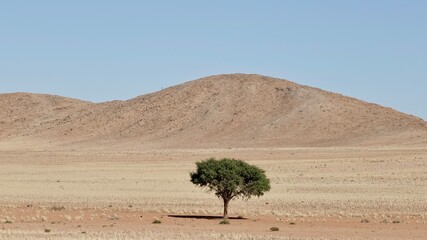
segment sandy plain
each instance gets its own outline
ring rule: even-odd
[[[427,239],[427,148],[392,147],[376,148],[287,148],[177,149],[137,151],[80,150],[6,150],[13,147],[4,147],[0,152],[0,239]],[[189,180],[189,173],[195,169],[195,162],[211,157],[230,157],[242,159],[263,168],[271,181],[272,189],[261,198],[254,198],[247,201],[238,200],[230,203],[229,213],[235,217],[239,216],[246,219],[231,219],[231,225],[219,225],[219,219],[209,217],[221,216],[222,204],[214,195],[192,185]],[[162,224],[151,224],[154,218],[161,220]],[[279,232],[271,232],[270,227],[279,227]],[[170,215],[203,217],[178,218]]]

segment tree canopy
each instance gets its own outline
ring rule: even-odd
[[[254,196],[262,196],[266,192],[270,190],[270,181],[266,176],[264,170],[240,160],[225,158],[218,160],[212,158],[207,160],[201,161],[196,163],[197,168],[196,171],[190,173],[191,181],[192,183],[201,187],[205,187],[214,192],[216,196],[222,198],[224,202],[224,218],[228,218],[228,205],[229,201],[235,198],[241,198],[248,199]]]

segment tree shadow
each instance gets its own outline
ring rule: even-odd
[[[223,216],[219,216],[205,215],[167,215],[168,217],[177,218],[181,218],[198,219],[223,219]],[[239,216],[237,217],[228,217],[228,219],[246,220],[248,218],[241,217],[243,216]]]

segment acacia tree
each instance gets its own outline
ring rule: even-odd
[[[196,171],[190,173],[191,181],[192,183],[201,187],[206,187],[211,191],[215,192],[216,197],[223,199],[224,207],[224,219],[228,219],[228,205],[231,200],[235,198],[239,198],[248,199],[252,196],[262,196],[265,192],[270,190],[270,180],[265,176],[265,171],[255,166],[248,164],[241,160],[224,158],[219,160],[212,158],[196,163],[197,169]]]

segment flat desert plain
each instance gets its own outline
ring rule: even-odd
[[[394,147],[374,148],[248,148],[204,149],[177,149],[138,151],[64,150],[14,150],[9,146],[0,149],[0,239],[318,239],[427,239],[427,148]],[[195,162],[211,157],[228,157],[241,159],[264,169],[271,182],[271,191],[259,198],[253,198],[248,201],[238,200],[231,201],[229,212],[233,218],[230,225],[219,225],[223,203],[211,193],[196,187],[189,180],[189,172],[195,170]],[[270,227],[278,227],[279,231],[271,231]],[[154,219],[160,220],[161,224],[153,224]]]

